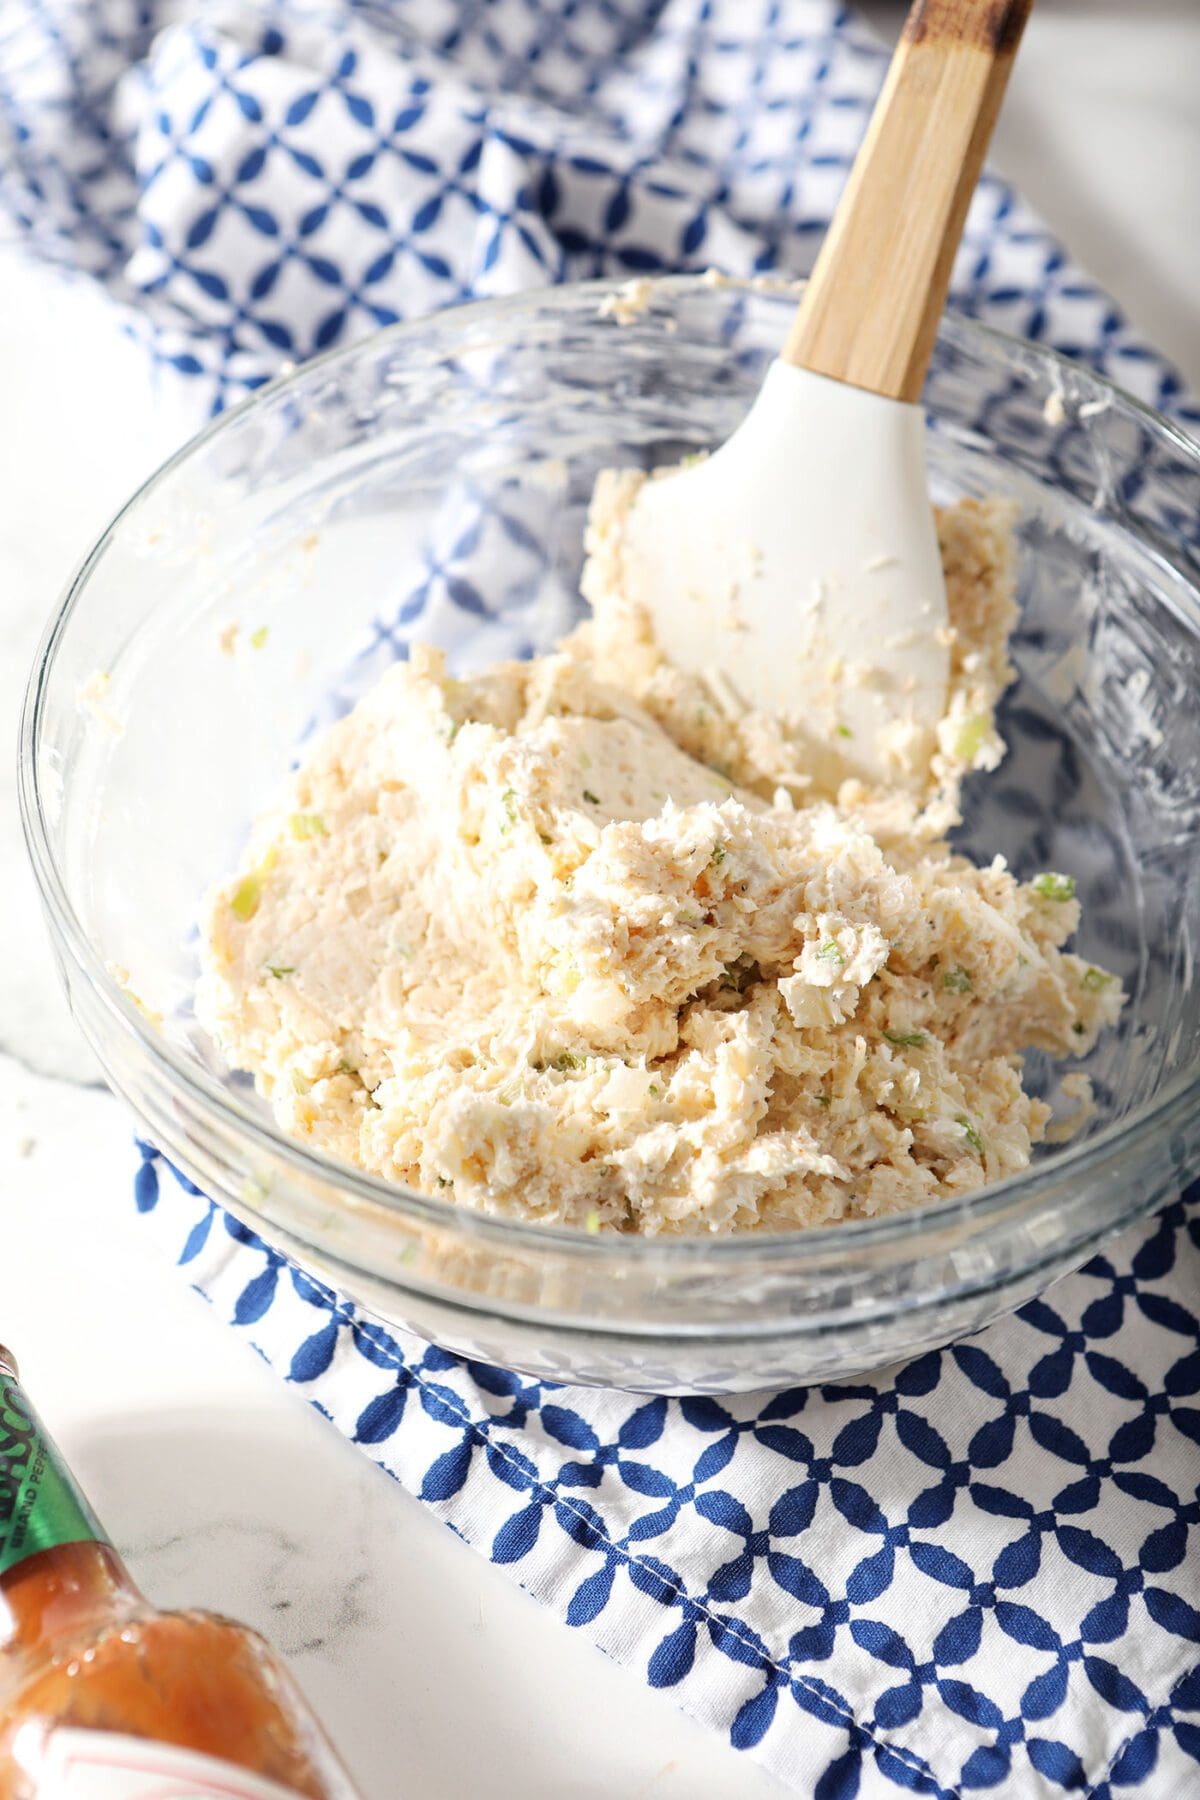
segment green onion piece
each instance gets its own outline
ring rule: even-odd
[[[516,821],[516,798],[514,789],[509,788],[505,790],[501,797],[501,801],[507,817],[507,823],[501,825],[501,832],[506,833]]]
[[[713,848],[710,860],[712,864],[719,866],[725,861],[727,854],[727,849],[724,844],[718,843]]]
[[[267,643],[269,636],[269,626],[261,625],[249,635],[249,642],[252,648],[261,649]]]
[[[1075,896],[1076,884],[1074,876],[1053,872],[1043,872],[1033,878],[1031,886],[1038,895],[1049,900],[1060,903],[1069,901]]]
[[[839,967],[844,967],[846,960],[845,954],[838,943],[833,940],[829,940],[818,948],[816,955],[819,960],[834,964]]]
[[[844,739],[849,739],[853,738],[853,730],[844,724],[838,724],[835,728],[835,735]]]
[[[927,1041],[926,1034],[919,1031],[899,1034],[884,1030],[882,1034],[891,1044],[901,1047],[922,1047]]]
[[[289,819],[289,829],[294,839],[301,841],[326,836],[327,832],[322,816],[314,813],[293,813]]]
[[[255,873],[246,876],[239,883],[231,896],[230,905],[234,915],[240,922],[248,922],[257,911],[261,898],[261,877]]]
[[[944,972],[942,979],[943,988],[947,991],[960,994],[970,992],[973,987],[972,977],[967,970],[960,966]]]
[[[598,1210],[594,1207],[588,1210],[585,1221],[585,1230],[590,1235],[598,1235],[602,1226]]]
[[[1081,985],[1087,992],[1098,993],[1111,985],[1116,977],[1094,966],[1088,968],[1083,975]]]
[[[966,720],[959,731],[954,746],[955,754],[968,764],[973,763],[983,745],[989,731],[989,721],[986,715],[975,715]]]
[[[267,964],[266,972],[271,978],[280,979],[296,972],[295,966],[287,965]]]
[[[969,1118],[964,1115],[958,1115],[955,1122],[960,1125],[968,1142],[979,1156],[983,1156],[983,1143],[980,1134]]]
[[[588,1060],[586,1056],[569,1051],[563,1051],[556,1055],[551,1061],[549,1065],[551,1069],[561,1073],[582,1069]]]

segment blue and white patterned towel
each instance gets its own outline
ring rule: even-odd
[[[341,1430],[563,1619],[770,1767],[793,1791],[822,1800],[878,1800],[901,1789],[941,1797],[1188,1796],[1200,1788],[1200,1189],[1011,1320],[968,1342],[872,1379],[732,1401],[651,1400],[557,1387],[458,1360],[408,1335],[385,1336],[179,1179],[147,1147],[136,1184],[137,1206],[186,1274]],[[809,266],[880,80],[883,59],[870,38],[829,0],[305,0],[284,7],[238,0],[4,0],[0,16],[0,201],[40,254],[105,285],[125,326],[209,408],[226,404],[281,364],[420,310],[561,278],[719,264],[736,272]],[[954,279],[958,306],[1073,353],[1183,419],[1200,420],[1161,360],[1148,351],[1006,186],[984,180]]]

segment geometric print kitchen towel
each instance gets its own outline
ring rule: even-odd
[[[376,1328],[182,1181],[146,1146],[135,1186],[139,1211],[184,1273],[338,1428],[560,1617],[808,1797],[1139,1795],[1168,1800],[1200,1792],[1200,1198],[1189,1195],[1007,1322],[896,1370],[823,1388],[725,1399],[650,1399],[561,1387],[463,1361],[413,1337]],[[286,363],[437,307],[559,280],[720,266],[733,273],[809,268],[877,92],[885,59],[853,15],[824,0],[352,0],[339,5],[153,0],[5,0],[0,12],[0,212],[41,258],[108,291],[115,316],[202,414],[234,402]],[[953,280],[956,307],[1075,356],[1188,424],[1200,419],[1178,382],[1008,186],[988,175],[979,187]]]
[[[0,208],[44,257],[104,283],[131,329],[212,408],[239,398],[281,366],[413,314],[550,281],[718,266],[733,274],[809,269],[876,95],[886,61],[871,33],[829,0],[109,0],[6,0],[0,11]],[[976,195],[953,279],[953,304],[1013,333],[1055,345],[1161,408],[1183,407],[1177,376],[1145,346],[1007,184],[987,174]]]
[[[166,1250],[234,1328],[376,1462],[573,1628],[762,1762],[793,1792],[819,1800],[883,1800],[905,1791],[944,1799],[1049,1800],[1055,1795],[1180,1800],[1200,1792],[1200,1186],[1014,1316],[969,1339],[885,1372],[811,1389],[718,1398],[653,1398],[560,1386],[463,1360],[403,1332],[386,1333],[263,1244],[144,1147],[135,1201]]]

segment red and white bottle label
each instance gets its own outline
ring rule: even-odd
[[[116,1733],[60,1728],[51,1732],[37,1780],[37,1800],[298,1800],[294,1791],[220,1760],[170,1745]]]

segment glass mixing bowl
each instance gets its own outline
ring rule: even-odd
[[[146,484],[87,557],[42,645],[23,717],[21,791],[28,840],[64,978],[81,1030],[155,1142],[208,1193],[367,1312],[472,1357],[560,1380],[666,1392],[737,1391],[846,1376],[951,1340],[1014,1308],[1174,1192],[1198,1165],[1197,1012],[1193,991],[1200,795],[1200,453],[1166,422],[1054,354],[948,318],[927,384],[934,497],[1011,494],[1021,506],[1019,681],[1002,708],[1010,755],[999,772],[970,783],[960,843],[978,859],[1003,852],[1021,877],[1046,867],[1075,873],[1085,908],[1078,948],[1121,974],[1131,995],[1122,1021],[1088,1061],[1098,1105],[1084,1129],[1016,1179],[904,1216],[791,1235],[666,1241],[600,1237],[494,1219],[363,1176],[281,1136],[247,1079],[229,1071],[191,1015],[198,899],[233,864],[250,820],[315,725],[342,711],[413,638],[444,644],[457,667],[546,649],[578,615],[582,525],[595,474],[606,464],[658,464],[723,440],[747,407],[793,308],[795,293],[684,277],[657,284],[643,309],[618,319],[595,283],[477,305],[388,331],[305,366],[214,423]],[[1054,1100],[1059,1072],[1033,1055],[1028,1079]]]

